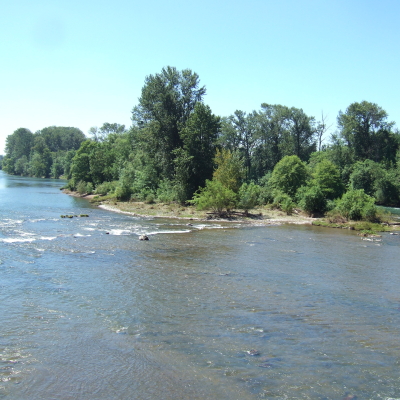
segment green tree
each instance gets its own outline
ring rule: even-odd
[[[231,152],[228,150],[223,149],[221,150],[217,149],[216,155],[214,161],[217,167],[213,174],[213,180],[218,180],[225,187],[231,190],[235,193],[238,193],[240,186],[241,186],[244,174],[243,167],[243,162],[240,156],[239,152]]]
[[[190,202],[195,205],[199,210],[212,209],[216,214],[222,215],[225,211],[229,211],[235,206],[237,199],[237,194],[233,191],[227,187],[223,185],[221,181],[217,180],[206,180],[206,186],[195,193],[193,198]]]
[[[305,184],[308,178],[308,172],[305,163],[301,161],[299,157],[295,155],[290,156],[285,156],[282,160],[278,162],[273,171],[268,184],[274,189],[289,195],[293,199],[298,189]]]
[[[51,126],[42,129],[34,134],[36,137],[39,136],[43,138],[46,145],[51,152],[57,152],[63,150],[67,151],[72,149],[77,150],[80,146],[82,142],[86,139],[82,131],[77,128],[71,127],[63,127]]]
[[[177,185],[185,188],[182,193],[181,200],[185,201],[193,196],[193,194],[199,187],[203,187],[206,180],[212,178],[213,170],[213,160],[216,150],[216,142],[220,128],[220,118],[212,114],[210,107],[201,103],[197,103],[185,126],[181,131],[181,135],[183,142],[183,148],[175,150],[175,180]]]
[[[71,176],[72,180],[71,184],[73,188],[81,181],[86,182],[93,182],[90,169],[90,159],[92,153],[96,147],[96,143],[90,140],[86,140],[82,144],[72,160],[71,171]]]
[[[397,136],[391,131],[394,123],[387,121],[388,113],[376,104],[365,101],[360,103],[356,102],[351,104],[344,113],[340,111],[338,117],[338,126],[342,137],[350,148],[353,149],[356,159],[361,161],[369,159],[379,162],[383,160],[394,161],[399,144]]]
[[[258,122],[258,116],[256,112],[248,114],[240,110],[236,110],[234,114],[224,120],[223,129],[220,139],[220,143],[228,145],[224,147],[232,151],[240,151],[243,156],[243,162],[247,179],[251,178],[253,174],[252,167],[252,157],[257,138]]]
[[[376,182],[384,178],[385,172],[381,165],[371,160],[357,161],[353,166],[353,171],[350,177],[350,184],[351,188],[355,190],[359,189],[363,189],[365,193],[371,196],[375,196],[376,186]]]
[[[308,185],[300,187],[296,195],[299,207],[306,211],[310,215],[317,213],[324,213],[327,208],[327,200],[324,192],[320,186],[315,182],[310,182]]]
[[[265,175],[269,171],[271,171],[284,156],[296,155],[303,161],[307,161],[316,148],[317,129],[314,117],[310,117],[305,114],[302,109],[292,108],[280,105],[271,105],[265,103],[261,105],[261,111],[256,113],[257,117],[256,131],[255,135],[256,139],[255,145],[252,154],[252,163],[254,171],[254,176],[258,179]]]
[[[10,174],[15,174],[15,163],[24,156],[29,159],[31,151],[34,141],[34,136],[30,130],[25,128],[19,128],[6,138],[6,154],[3,161],[3,170]]]
[[[357,220],[367,220],[372,221],[376,219],[377,209],[375,205],[375,199],[365,193],[363,189],[355,190],[351,189],[345,193],[337,204],[336,208],[346,219]]]
[[[330,161],[325,159],[315,165],[312,175],[313,180],[315,183],[321,190],[326,198],[332,200],[339,197],[343,194],[344,188],[341,178],[339,168],[334,164]]]
[[[248,211],[253,208],[258,204],[258,200],[260,196],[261,190],[260,186],[256,185],[253,181],[249,183],[243,183],[239,190],[238,196],[239,198],[238,207],[244,210],[247,215]]]
[[[135,125],[141,129],[146,128],[146,135],[139,136],[138,138],[150,140],[156,152],[162,178],[172,179],[174,172],[174,159],[173,150],[183,147],[183,139],[181,135],[181,129],[185,126],[197,103],[202,101],[206,91],[204,87],[199,87],[199,78],[197,74],[188,69],[180,71],[172,67],[167,67],[162,69],[161,73],[147,76],[145,82],[139,101],[139,105],[134,108],[132,112],[132,119]]]

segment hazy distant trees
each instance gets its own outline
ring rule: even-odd
[[[33,133],[29,130],[25,128],[20,128],[6,138],[6,154],[4,158],[3,167],[4,171],[11,174],[40,177],[53,177],[57,178],[61,175],[68,174],[70,156],[68,152],[77,150],[85,139],[85,135],[77,128],[52,126]]]

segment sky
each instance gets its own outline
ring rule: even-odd
[[[229,116],[237,110],[248,112],[261,109],[261,103],[278,104],[303,109],[306,114],[320,120],[323,112],[333,133],[336,129],[336,119],[340,109],[344,112],[351,103],[365,100],[378,104],[400,128],[400,0],[201,0],[145,0],[68,0],[3,0],[0,14],[0,154],[4,154],[6,137],[22,126],[34,132],[49,126],[66,126],[77,127],[87,134],[90,127],[102,125],[106,122],[130,126],[132,108],[137,105],[146,76],[158,73],[166,66],[173,66],[180,70],[188,68],[197,73],[207,92],[204,100],[216,115]]]

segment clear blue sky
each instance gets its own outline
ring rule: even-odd
[[[347,108],[352,102],[365,100],[376,103],[388,112],[389,118],[400,126],[400,0],[229,0],[175,0],[159,1],[115,0],[111,1],[95,0],[15,0],[2,2],[0,17],[0,152],[2,155],[6,137],[22,126],[35,131],[51,125],[79,127],[86,135],[91,126],[100,126],[105,122],[130,125],[131,110],[137,103],[146,75],[157,73],[167,64],[181,69],[188,68],[198,73],[207,90],[205,101],[217,115],[228,116],[238,109],[248,112],[259,109],[262,102],[298,107],[318,119],[323,111],[335,130],[337,113]]]

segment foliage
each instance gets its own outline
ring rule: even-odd
[[[327,208],[327,200],[325,195],[321,187],[313,182],[311,182],[308,186],[303,186],[298,190],[297,194],[298,206],[310,215],[317,213],[324,213]]]
[[[243,183],[239,190],[238,196],[239,198],[238,207],[244,210],[246,214],[251,209],[255,207],[258,203],[259,198],[260,194],[260,186],[256,185],[253,181],[249,183]]]
[[[170,181],[166,179],[161,181],[160,180],[157,190],[156,194],[158,201],[162,202],[163,203],[171,203],[176,200],[177,200],[177,195],[174,184]]]
[[[280,209],[285,212],[286,212],[287,215],[291,215],[295,206],[295,204],[292,199],[288,194],[278,190],[276,190],[274,194],[274,198],[273,201],[272,206]]]
[[[91,194],[93,191],[93,184],[90,182],[79,181],[76,187],[76,191],[80,194],[82,195],[87,194]]]
[[[189,202],[195,205],[199,211],[200,210],[212,209],[216,214],[222,215],[225,210],[229,212],[229,210],[235,207],[237,199],[237,195],[234,191],[223,185],[221,181],[217,180],[207,180],[205,187],[200,189],[194,194],[193,199]]]
[[[313,180],[315,184],[319,187],[323,194],[327,199],[334,199],[339,197],[343,194],[344,188],[341,178],[339,168],[329,160],[325,159],[317,163],[314,168],[312,175]]]
[[[57,177],[69,174],[69,164],[64,162],[64,158],[69,151],[78,149],[84,138],[83,134],[78,128],[62,127],[57,127],[53,126],[38,131],[34,134],[27,129],[23,128],[18,129],[6,138],[6,155],[4,158],[4,171],[11,174],[40,177]]]
[[[351,104],[344,113],[340,111],[338,118],[338,125],[340,129],[342,138],[345,140],[349,148],[353,149],[356,159],[362,161],[368,159],[378,162],[383,160],[394,161],[398,147],[398,141],[391,130],[394,124],[393,122],[387,122],[388,115],[383,109],[376,104],[365,101],[360,103],[356,102]]]
[[[104,196],[112,193],[115,192],[117,182],[113,181],[115,182],[104,182],[98,185],[95,190],[94,193],[99,195],[103,195]]]
[[[219,181],[222,185],[231,190],[235,193],[238,193],[240,187],[242,182],[243,176],[243,162],[240,156],[239,152],[232,152],[228,150],[223,149],[221,150],[217,149],[216,155],[214,161],[217,167],[213,174],[213,180]]]
[[[183,141],[183,147],[175,150],[175,157],[174,161],[175,167],[175,184],[183,189],[183,194],[179,196],[180,201],[183,202],[192,197],[193,193],[200,187],[204,186],[206,179],[211,179],[213,171],[213,161],[216,150],[216,142],[220,127],[220,118],[212,114],[210,107],[198,102],[194,108],[193,112],[189,117],[185,126],[181,131],[181,137]]]
[[[141,139],[152,143],[160,168],[161,179],[165,178],[172,179],[174,172],[174,161],[173,150],[183,147],[183,139],[181,135],[181,129],[185,126],[197,103],[201,101],[206,91],[204,87],[199,87],[199,78],[197,74],[188,69],[181,71],[169,66],[162,69],[161,73],[147,76],[142,91],[138,106],[134,107],[132,114],[132,121],[141,129],[146,129],[147,135],[141,137]]]
[[[308,176],[307,169],[305,163],[301,161],[298,156],[292,155],[294,156],[286,156],[278,162],[273,171],[271,177],[269,181],[269,185],[275,190],[279,190],[293,198],[295,195],[298,189],[306,183]]]
[[[375,221],[377,213],[377,208],[374,203],[375,203],[375,199],[365,193],[363,189],[356,190],[352,189],[345,193],[342,197],[337,203],[336,209],[344,218],[354,220],[362,220]]]

